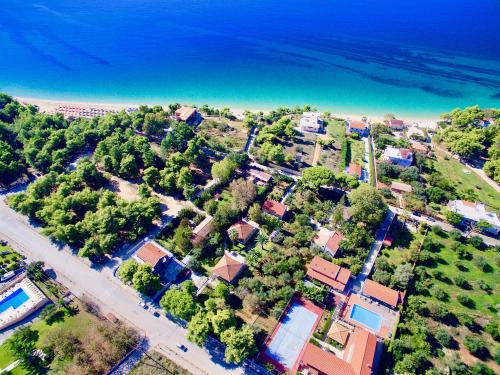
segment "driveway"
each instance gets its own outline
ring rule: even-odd
[[[57,280],[68,288],[74,294],[79,297],[87,296],[100,306],[102,313],[111,312],[136,327],[147,337],[151,346],[163,346],[171,357],[175,354],[175,362],[195,374],[241,374],[245,371],[240,367],[229,367],[222,362],[219,357],[215,357],[205,350],[191,343],[185,338],[186,330],[176,325],[164,317],[157,318],[140,307],[138,297],[110,279],[112,273],[108,266],[99,271],[90,267],[84,260],[74,255],[67,249],[60,249],[28,223],[26,217],[18,214],[12,210],[0,198],[0,233],[15,250],[23,254],[30,260],[39,260],[44,261],[47,267],[51,267],[57,273]],[[175,347],[178,342],[188,347],[187,353],[181,352]]]

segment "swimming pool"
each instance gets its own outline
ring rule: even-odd
[[[379,332],[381,327],[381,316],[357,304],[354,304],[351,311],[350,315],[350,319],[356,321],[370,329],[375,332]]]
[[[14,309],[16,309],[24,303],[29,300],[29,297],[22,288],[19,288],[11,294],[9,295],[4,299],[0,301],[0,313],[4,312],[5,311],[10,307]]]

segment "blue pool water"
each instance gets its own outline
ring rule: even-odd
[[[272,0],[264,1],[242,0],[147,0],[2,0],[0,10],[0,90],[19,96],[54,99],[161,104],[172,101],[194,104],[226,105],[235,107],[266,109],[281,105],[310,105],[338,112],[359,111],[369,114],[435,115],[459,106],[471,105],[496,106],[500,101],[500,2],[496,0],[429,0],[411,1],[389,0]]]
[[[6,310],[10,307],[14,308],[15,309],[22,305],[24,303],[29,300],[29,296],[26,294],[22,288],[19,288],[11,294],[4,299],[0,301],[0,313],[4,312]]]
[[[354,304],[351,311],[350,315],[350,319],[354,320],[365,326],[375,332],[379,331],[381,327],[381,316],[357,304]]]

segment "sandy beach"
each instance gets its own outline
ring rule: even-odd
[[[129,108],[136,108],[145,103],[114,103],[78,101],[52,100],[34,98],[16,97],[16,99],[22,103],[35,105],[38,106],[41,112],[50,113],[60,106],[75,106],[87,108],[91,108],[109,110],[115,110],[119,111]],[[371,122],[382,122],[384,116],[361,112],[356,113],[352,112],[345,112],[340,109],[339,111],[332,110],[331,112],[333,116],[341,118],[359,119],[364,116]],[[434,122],[440,119],[437,117],[421,116],[401,116],[401,119],[410,123],[419,123]],[[257,112],[261,111],[265,113],[270,111],[274,108],[261,109],[263,108],[237,108],[231,107],[231,112],[237,116],[241,116],[244,112],[248,110],[253,112]],[[167,103],[150,103],[148,105],[164,105]],[[398,118],[400,118],[397,113],[392,113]],[[224,108],[222,106],[215,108]]]

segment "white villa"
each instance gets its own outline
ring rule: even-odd
[[[490,224],[491,227],[482,229],[486,232],[488,232],[494,235],[498,235],[500,228],[500,221],[497,215],[494,213],[486,211],[486,208],[484,204],[460,200],[449,201],[448,206],[451,211],[461,215],[467,221],[475,224],[480,221],[484,221]]]
[[[323,120],[321,119],[320,114],[319,112],[304,112],[299,122],[300,128],[303,131],[313,132],[318,133],[322,131],[323,124]]]
[[[401,148],[396,148],[389,146],[383,151],[382,160],[395,164],[405,167],[411,166],[413,159],[413,154],[410,150]]]

